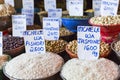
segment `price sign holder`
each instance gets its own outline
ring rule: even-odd
[[[31,53],[44,54],[45,52],[45,42],[43,34],[43,30],[26,30],[28,31],[24,31],[23,35],[24,37],[24,39],[25,43],[24,41],[25,45],[26,53]]]
[[[22,34],[24,33],[22,32],[26,30],[26,15],[12,15],[12,30],[13,36],[22,37],[24,36]]]
[[[44,0],[44,5],[45,11],[48,11],[48,9],[56,9],[56,0]]]
[[[99,58],[99,52],[100,48],[99,50],[100,42],[100,28],[99,27],[85,26],[78,26],[77,29],[77,35],[78,49],[78,55],[79,59],[86,60],[95,60]]]
[[[59,38],[59,21],[60,23],[59,18],[50,18],[44,17],[43,20],[43,28],[45,40],[58,40]]]
[[[34,9],[34,0],[22,0],[23,4],[23,7],[24,9],[29,8],[27,9],[31,8],[29,9]]]
[[[34,25],[34,9],[24,9],[23,7],[22,12],[23,13],[21,14],[26,15],[26,24],[29,25]]]
[[[69,0],[68,6],[69,4],[68,8],[69,6],[69,15],[72,16],[83,16],[83,0]]]
[[[13,6],[14,8],[14,0],[4,0],[5,5],[6,4],[9,4]]]
[[[94,16],[100,16],[101,14],[101,10],[100,12],[101,8],[100,10],[101,6],[101,1],[103,0],[93,0],[93,4],[92,2],[94,12]]]
[[[119,2],[119,0],[102,0],[101,3],[101,16],[112,16],[117,15],[118,8]]]

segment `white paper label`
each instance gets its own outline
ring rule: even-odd
[[[26,30],[26,15],[12,15],[12,26],[13,36],[22,37],[24,36],[22,34],[24,33],[22,32]]]
[[[22,14],[25,15],[26,15],[26,24],[29,25],[33,25],[34,23],[34,9],[22,9]]]
[[[14,8],[14,0],[4,0],[5,5],[6,4],[9,4],[13,6]]]
[[[45,11],[48,11],[48,9],[56,9],[56,0],[44,0],[44,3]]]
[[[102,0],[101,3],[101,16],[112,16],[117,15],[118,8],[119,2],[119,0]]]
[[[69,15],[72,16],[83,16],[83,0],[75,0],[77,1],[73,0],[69,0],[69,4],[68,2],[69,8]]]
[[[78,48],[78,55],[79,59],[88,60],[94,60],[98,59],[99,55],[99,52],[100,48],[99,50],[100,42],[100,28],[99,27],[85,26],[78,26],[77,29],[77,34]]]
[[[23,4],[23,8],[27,9],[26,8],[34,9],[34,0],[22,0]]]
[[[44,17],[43,20],[43,28],[45,40],[58,40],[59,38],[59,19],[57,18],[50,18]]]
[[[101,9],[101,0],[93,0],[93,4],[94,16],[100,16],[101,14],[100,7]]]
[[[24,31],[23,35],[24,37],[25,45],[26,53],[36,53],[41,54],[45,53],[46,49],[45,51],[45,42],[43,34],[43,30],[26,30],[28,31]]]
[[[3,38],[3,34],[0,30],[0,55],[3,55],[3,43],[2,36]]]
[[[69,0],[66,0],[66,10],[69,11]]]
[[[48,17],[56,17],[61,18],[62,16],[62,9],[48,9]]]

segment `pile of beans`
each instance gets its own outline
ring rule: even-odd
[[[68,43],[64,40],[54,40],[56,41],[52,40],[54,41],[45,41],[45,43],[46,51],[55,53],[59,53],[65,50],[65,48],[67,44]]]
[[[120,24],[120,15],[116,15],[118,16],[108,16],[96,17],[92,17],[90,20],[91,23],[97,25],[107,25],[105,26],[111,25],[115,25]]]
[[[24,45],[24,39],[19,37],[5,37],[3,40],[3,51],[6,51],[14,49],[20,47],[22,45]]]

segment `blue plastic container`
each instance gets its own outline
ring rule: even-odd
[[[63,26],[67,28],[69,30],[73,32],[77,32],[77,26],[90,26],[89,22],[88,24],[89,18],[81,19],[67,18],[62,18],[62,22]]]

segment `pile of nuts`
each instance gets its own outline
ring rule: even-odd
[[[72,53],[77,54],[77,40],[72,40],[74,41],[70,41],[67,46],[68,50],[70,50]]]
[[[0,68],[1,70],[5,62],[9,60],[9,56],[7,55],[1,55],[0,58]]]
[[[110,44],[106,43],[102,41],[101,40],[100,47],[100,57],[104,57],[108,56],[109,52],[110,54],[111,49]]]
[[[74,33],[72,32],[71,32],[64,27],[61,27],[60,30],[60,36],[65,36],[72,35]]]
[[[67,44],[67,42],[63,40],[58,40],[48,41],[49,40],[45,41],[45,43],[46,51],[55,53],[59,53],[65,50],[65,48]]]
[[[109,53],[111,49],[111,48],[109,44],[102,41],[101,40],[100,47],[100,57],[106,57]],[[77,54],[77,40],[72,40],[74,41],[69,42],[67,46],[68,50],[70,50],[72,53]]]
[[[15,7],[10,6],[12,5],[6,4],[0,4],[0,14],[1,18],[3,16],[9,16],[15,13],[16,12],[14,8]]]
[[[12,37],[7,37],[3,38],[3,51],[6,51],[11,50],[17,48],[23,45],[24,45],[24,39],[20,37],[14,37],[10,36]]]
[[[120,40],[114,43],[114,48],[116,52],[120,52]]]
[[[92,17],[90,20],[91,23],[97,25],[105,25],[106,26],[111,25],[115,25],[120,24],[120,15],[116,15],[118,16],[108,16],[96,17]]]

